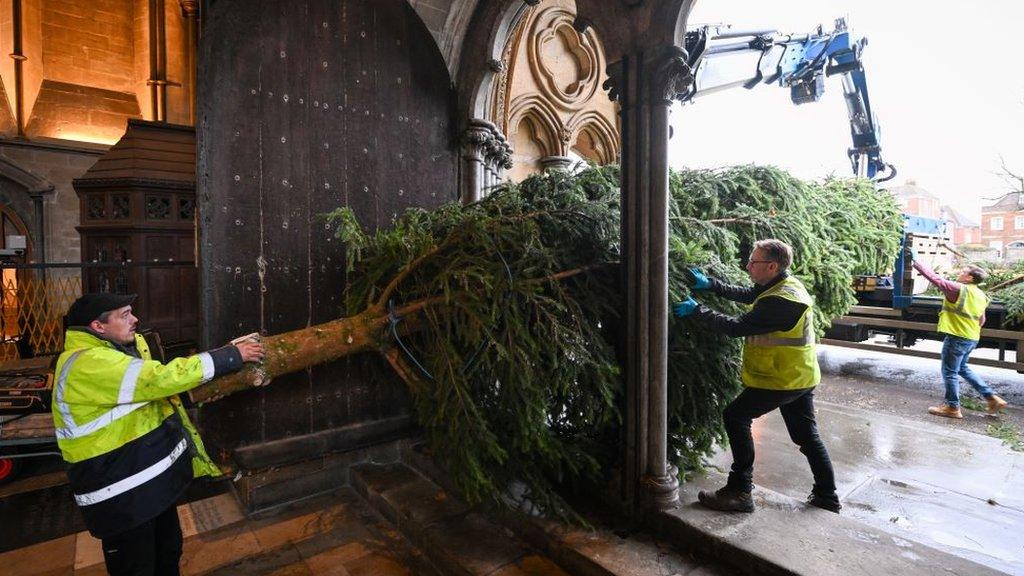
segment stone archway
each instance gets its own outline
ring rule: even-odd
[[[580,34],[592,28],[600,36],[607,61],[608,81],[601,83],[609,98],[619,104],[617,140],[621,165],[623,270],[626,297],[625,330],[626,429],[622,497],[627,506],[672,507],[678,500],[678,482],[667,462],[668,174],[669,104],[684,95],[693,79],[684,48],[687,18],[696,0],[576,0],[577,15],[571,27]],[[539,5],[541,0],[497,0],[479,5],[467,32],[456,80],[458,88],[458,113],[464,133],[462,158],[464,202],[478,199],[482,189],[477,174],[486,168],[481,150],[499,128],[487,119],[494,91],[501,91],[500,79],[505,68],[501,58],[531,6]],[[609,131],[599,123],[578,122],[583,138],[570,139],[574,147],[597,149],[593,142]],[[542,134],[533,123],[528,128]]]
[[[34,257],[46,260],[46,247],[44,201],[54,194],[55,186],[50,182],[20,167],[7,157],[0,155],[0,204],[7,206],[23,223],[26,239],[24,260]],[[2,245],[6,248],[6,238],[0,238]]]

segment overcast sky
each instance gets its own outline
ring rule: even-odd
[[[846,16],[854,37],[868,37],[863,57],[870,97],[882,131],[882,159],[897,166],[899,176],[887,184],[900,184],[910,179],[977,221],[981,206],[1007,192],[1009,186],[997,176],[1001,155],[1016,172],[1024,172],[1024,67],[1020,37],[1024,26],[1024,0],[976,0],[970,4],[945,0],[699,0],[689,23],[729,23],[741,28],[773,28],[785,32],[809,32],[820,22],[830,31],[835,17]],[[712,95],[673,111],[674,137],[669,149],[672,167],[709,167],[747,163],[770,164],[790,170],[800,177],[818,179],[831,173],[851,175],[846,152],[851,143],[840,77],[826,78],[826,92],[822,101],[797,107],[790,103],[788,89],[765,84],[748,91],[740,88]]]

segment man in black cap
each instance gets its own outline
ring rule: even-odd
[[[57,439],[64,458],[70,465],[68,474],[73,494],[90,532],[101,540],[108,573],[177,575],[183,540],[175,504],[194,477],[222,474],[206,453],[198,433],[190,421],[178,395],[221,375],[237,371],[246,362],[261,362],[265,350],[257,340],[249,340],[165,363],[152,360],[145,340],[135,332],[139,320],[131,313],[135,295],[86,294],[72,304],[66,316],[65,348],[56,365],[53,410]]]

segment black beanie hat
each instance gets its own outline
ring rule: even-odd
[[[136,294],[121,295],[109,293],[90,293],[82,296],[72,303],[65,317],[65,323],[66,327],[79,326],[87,326],[105,312],[115,310],[132,304],[136,298]]]

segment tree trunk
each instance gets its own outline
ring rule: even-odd
[[[188,392],[190,398],[194,403],[212,402],[239,391],[268,384],[273,378],[358,353],[373,350],[384,352],[392,346],[384,336],[391,316],[381,307],[374,306],[357,315],[281,334],[262,338],[266,353],[263,363],[247,365],[235,373],[217,378]],[[412,333],[420,327],[418,312],[423,308],[440,303],[444,299],[439,297],[420,300],[396,310],[395,315],[403,320],[397,328],[401,334]]]

